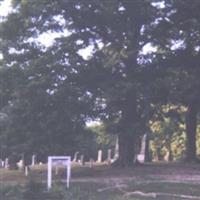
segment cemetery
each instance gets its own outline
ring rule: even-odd
[[[199,199],[200,191],[199,192],[200,180],[200,168],[199,164],[194,164],[172,163],[164,161],[158,162],[146,162],[140,160],[134,168],[121,169],[121,168],[112,168],[111,148],[108,151],[107,159],[102,160],[102,150],[99,150],[96,160],[82,161],[82,155],[79,160],[76,152],[73,159],[69,156],[52,156],[48,158],[46,163],[37,162],[37,156],[33,155],[31,158],[32,163],[28,166],[23,165],[24,161],[21,160],[17,163],[18,169],[10,168],[8,157],[5,161],[1,161],[0,175],[1,193],[0,195],[1,199],[11,200],[17,197],[20,200],[38,199],[45,200],[63,200],[83,198],[84,199],[99,200],[103,198],[120,200],[123,199],[133,200],[148,199]]]
[[[38,0],[0,0],[0,200],[189,200],[200,200],[200,59],[200,0]]]

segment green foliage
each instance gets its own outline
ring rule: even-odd
[[[93,152],[93,158],[96,159],[98,150],[101,149],[103,151],[103,155],[104,155],[103,159],[104,159],[108,158],[106,157],[107,155],[108,149],[114,149],[115,147],[116,140],[117,136],[109,133],[106,127],[106,124],[101,123],[96,125],[95,124],[93,125],[88,126],[87,129],[91,130],[91,131],[93,135],[93,143],[91,143],[90,144],[90,149],[89,147],[90,152],[87,153],[90,154]],[[91,147],[92,144],[93,144],[93,151],[91,151]]]
[[[99,2],[68,1],[46,2],[45,0],[40,2],[14,1],[12,5],[17,7],[16,12],[10,14],[0,27],[0,36],[5,42],[1,43],[3,56],[3,64],[12,69],[16,66],[21,69],[23,75],[23,85],[18,82],[15,89],[12,105],[9,109],[10,123],[4,133],[9,136],[6,142],[15,147],[17,151],[29,153],[33,152],[46,154],[47,152],[54,154],[63,153],[64,149],[69,154],[73,152],[76,147],[75,142],[80,140],[75,136],[84,131],[84,123],[88,117],[94,118],[98,116],[103,120],[108,119],[112,121],[117,119],[118,123],[113,125],[119,134],[133,135],[144,126],[139,123],[141,117],[138,111],[144,95],[140,89],[144,86],[139,77],[137,58],[140,48],[140,31],[143,25],[152,19],[150,12],[153,8],[149,2],[145,1],[124,2],[112,0],[108,2]],[[70,34],[66,36],[59,36],[51,46],[45,47],[35,41],[31,42],[32,38],[36,38],[43,33],[52,32],[61,32],[67,29]],[[88,47],[93,47],[94,49],[90,59],[83,59],[79,52]],[[59,23],[61,18],[65,23]],[[98,46],[102,43],[103,49]],[[138,105],[132,102],[139,102]]]
[[[114,146],[116,138],[115,136],[108,133],[106,128],[106,124],[100,123],[102,124],[96,125],[92,125],[89,127],[87,128],[90,129],[93,133],[94,131],[95,137],[95,139],[98,146],[98,148],[103,148],[103,149],[107,148],[107,150],[110,146],[110,148]]]
[[[0,194],[0,198],[2,199],[11,200],[18,200],[23,199],[22,192],[23,188],[22,190],[22,187],[18,186],[1,186]]]
[[[45,194],[43,185],[42,184],[35,181],[34,178],[30,178],[28,182],[25,187],[25,189],[23,193],[23,199],[36,200],[45,198]]]
[[[7,116],[7,120],[1,121],[2,129],[0,137],[3,144],[1,151],[4,157],[14,151],[19,154],[24,153],[28,155],[35,153],[44,157],[48,154],[73,154],[77,149],[87,154],[102,145],[108,146],[110,138],[104,135],[104,130],[98,130],[97,136],[92,135],[90,131],[85,129],[85,124],[88,119],[100,118],[108,127],[108,132],[118,134],[123,142],[118,142],[121,146],[120,157],[124,164],[131,164],[135,153],[131,150],[140,136],[149,130],[149,121],[158,110],[160,104],[165,105],[172,104],[189,106],[194,105],[198,110],[200,97],[199,88],[199,37],[200,17],[197,9],[200,5],[197,0],[192,0],[192,3],[185,0],[169,1],[163,1],[164,6],[159,6],[157,1],[140,0],[128,1],[117,0],[101,1],[49,1],[43,0],[39,1],[14,0],[13,5],[15,12],[10,13],[0,25],[0,50],[3,56],[1,60],[0,77],[1,82],[0,91],[1,101],[0,112]],[[160,146],[174,146],[174,137],[178,138],[179,133],[183,131],[177,124],[173,117],[169,116],[161,122],[158,137],[155,143]],[[37,40],[42,34],[59,33],[53,43],[46,46]],[[158,51],[145,54],[142,50],[146,44],[152,44]],[[91,55],[85,59],[80,52],[89,48],[93,49]],[[67,30],[68,34],[61,34]],[[155,104],[155,108],[150,107]]]
[[[198,124],[197,129],[197,138],[196,142],[197,148],[197,154],[199,157],[200,153],[200,127]]]
[[[160,107],[162,108],[157,107],[157,112],[153,118],[154,118],[154,122],[151,123],[152,136],[151,147],[152,153],[154,157],[159,153],[162,160],[168,151],[170,154],[171,160],[176,160],[182,157],[185,153],[185,145],[186,141],[185,132],[185,126],[183,118],[184,120],[185,109],[183,106],[167,105],[165,106]]]

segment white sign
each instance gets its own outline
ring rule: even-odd
[[[67,168],[67,173],[66,171],[67,176],[66,180],[67,184],[67,188],[69,188],[69,182],[71,175],[71,157],[69,156],[51,156],[49,157],[48,158],[48,168],[47,185],[47,189],[49,190],[51,188],[52,184],[52,170],[53,166],[66,166]]]

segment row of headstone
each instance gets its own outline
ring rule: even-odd
[[[17,165],[19,169],[24,169],[25,167],[24,157],[23,159],[22,157],[21,161],[20,159],[18,163],[17,161]],[[36,159],[36,155],[33,155],[31,159],[31,166],[33,166],[37,164]]]
[[[85,162],[84,155],[81,155],[79,156],[80,153],[77,151],[74,155],[73,162],[76,162],[80,164],[81,165],[85,165]],[[110,149],[108,149],[107,157],[106,162],[109,164],[111,164],[115,158],[117,158],[116,154],[112,160],[112,150]],[[104,151],[100,150],[98,152],[96,163],[102,163],[103,161],[103,152]],[[90,168],[91,167],[92,167],[95,161],[93,161],[95,160],[91,158],[89,161]]]
[[[113,163],[114,161],[118,159],[119,155],[119,151],[118,142],[117,145],[116,145],[113,158],[112,157],[112,151],[113,150],[109,149],[108,148],[107,157],[105,161],[106,162],[109,164]],[[102,163],[103,161],[103,152],[104,151],[100,150],[99,149],[97,159],[97,163]]]
[[[104,163],[105,161],[109,164],[110,164],[116,160],[118,159],[119,155],[119,148],[118,139],[117,137],[114,151],[114,155],[112,159],[112,150],[110,149],[108,149],[106,161],[105,159]],[[75,152],[72,162],[75,162],[80,164],[81,165],[85,165],[85,159],[84,155],[80,154],[80,152],[78,151],[76,152]],[[97,154],[97,158],[96,163],[103,163],[103,151],[100,149]],[[89,166],[92,167],[95,161],[91,158],[89,161]]]
[[[23,155],[21,160],[20,160],[16,163],[14,163],[19,170],[24,171],[26,177],[27,176],[28,176],[30,169],[30,167],[29,166],[25,166],[24,157]],[[13,162],[12,164],[9,158],[5,158],[5,160],[0,159],[0,168],[8,169],[12,169]],[[31,162],[31,166],[32,166],[36,165],[37,161],[36,163],[36,155],[33,155],[32,158]]]
[[[141,140],[141,145],[140,152],[137,156],[137,160],[141,163],[144,163],[146,161],[151,161],[151,159],[149,155],[148,154],[149,144],[148,139],[148,135],[146,134],[144,134]],[[163,156],[160,155],[161,150],[159,146],[158,148],[157,146],[156,153],[154,156],[152,161],[159,162],[157,161],[163,160],[167,162],[169,162],[171,158],[171,154],[170,154],[171,152],[170,151],[166,151],[166,153],[163,157],[164,158],[160,158]],[[147,154],[146,152],[147,150]]]
[[[112,150],[110,149],[108,149],[106,163],[107,161],[110,165],[112,161],[113,162],[114,157],[112,160]],[[104,162],[103,161],[103,152],[104,151],[100,150],[98,152],[97,162],[100,163]],[[116,157],[116,156],[117,155],[113,156]]]
[[[144,134],[141,140],[141,146],[140,151],[136,158],[139,162],[143,163],[145,160],[145,153],[147,146],[147,134]],[[113,163],[113,162],[119,158],[119,140],[117,137],[115,145],[114,154],[113,159],[112,157],[112,150],[110,149],[108,149],[106,162],[109,164]],[[74,157],[73,162],[77,162],[81,164],[82,165],[86,164],[85,163],[84,159],[84,155],[81,155],[79,156],[80,153],[77,151],[74,155]],[[103,161],[103,151],[101,150],[99,150],[97,156],[96,164],[97,163],[102,163]],[[90,159],[89,163],[90,167],[93,165],[94,161],[93,159]],[[77,158],[80,157],[80,159]]]
[[[72,161],[72,162],[76,162],[81,164],[82,165],[86,164],[85,163],[84,155],[82,154],[81,156],[78,150],[76,153],[75,151],[74,157]],[[79,155],[80,155],[80,156],[79,157]]]

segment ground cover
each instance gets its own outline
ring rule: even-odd
[[[103,200],[101,199],[110,200],[150,200],[155,199],[159,200],[196,199],[200,199],[200,166],[197,164],[181,164],[177,163],[169,164],[164,163],[160,164],[149,164],[133,167],[135,168],[123,169],[114,169],[107,165],[97,165],[89,169],[89,165],[81,166],[77,164],[72,167],[72,177],[69,190],[68,190],[63,182],[64,178],[64,171],[62,168],[58,170],[58,174],[54,176],[54,181],[52,190],[47,193],[46,186],[46,165],[36,166],[31,168],[31,171],[28,177],[24,176],[23,172],[17,171],[11,171],[3,169],[0,170],[0,199],[5,200]]]

